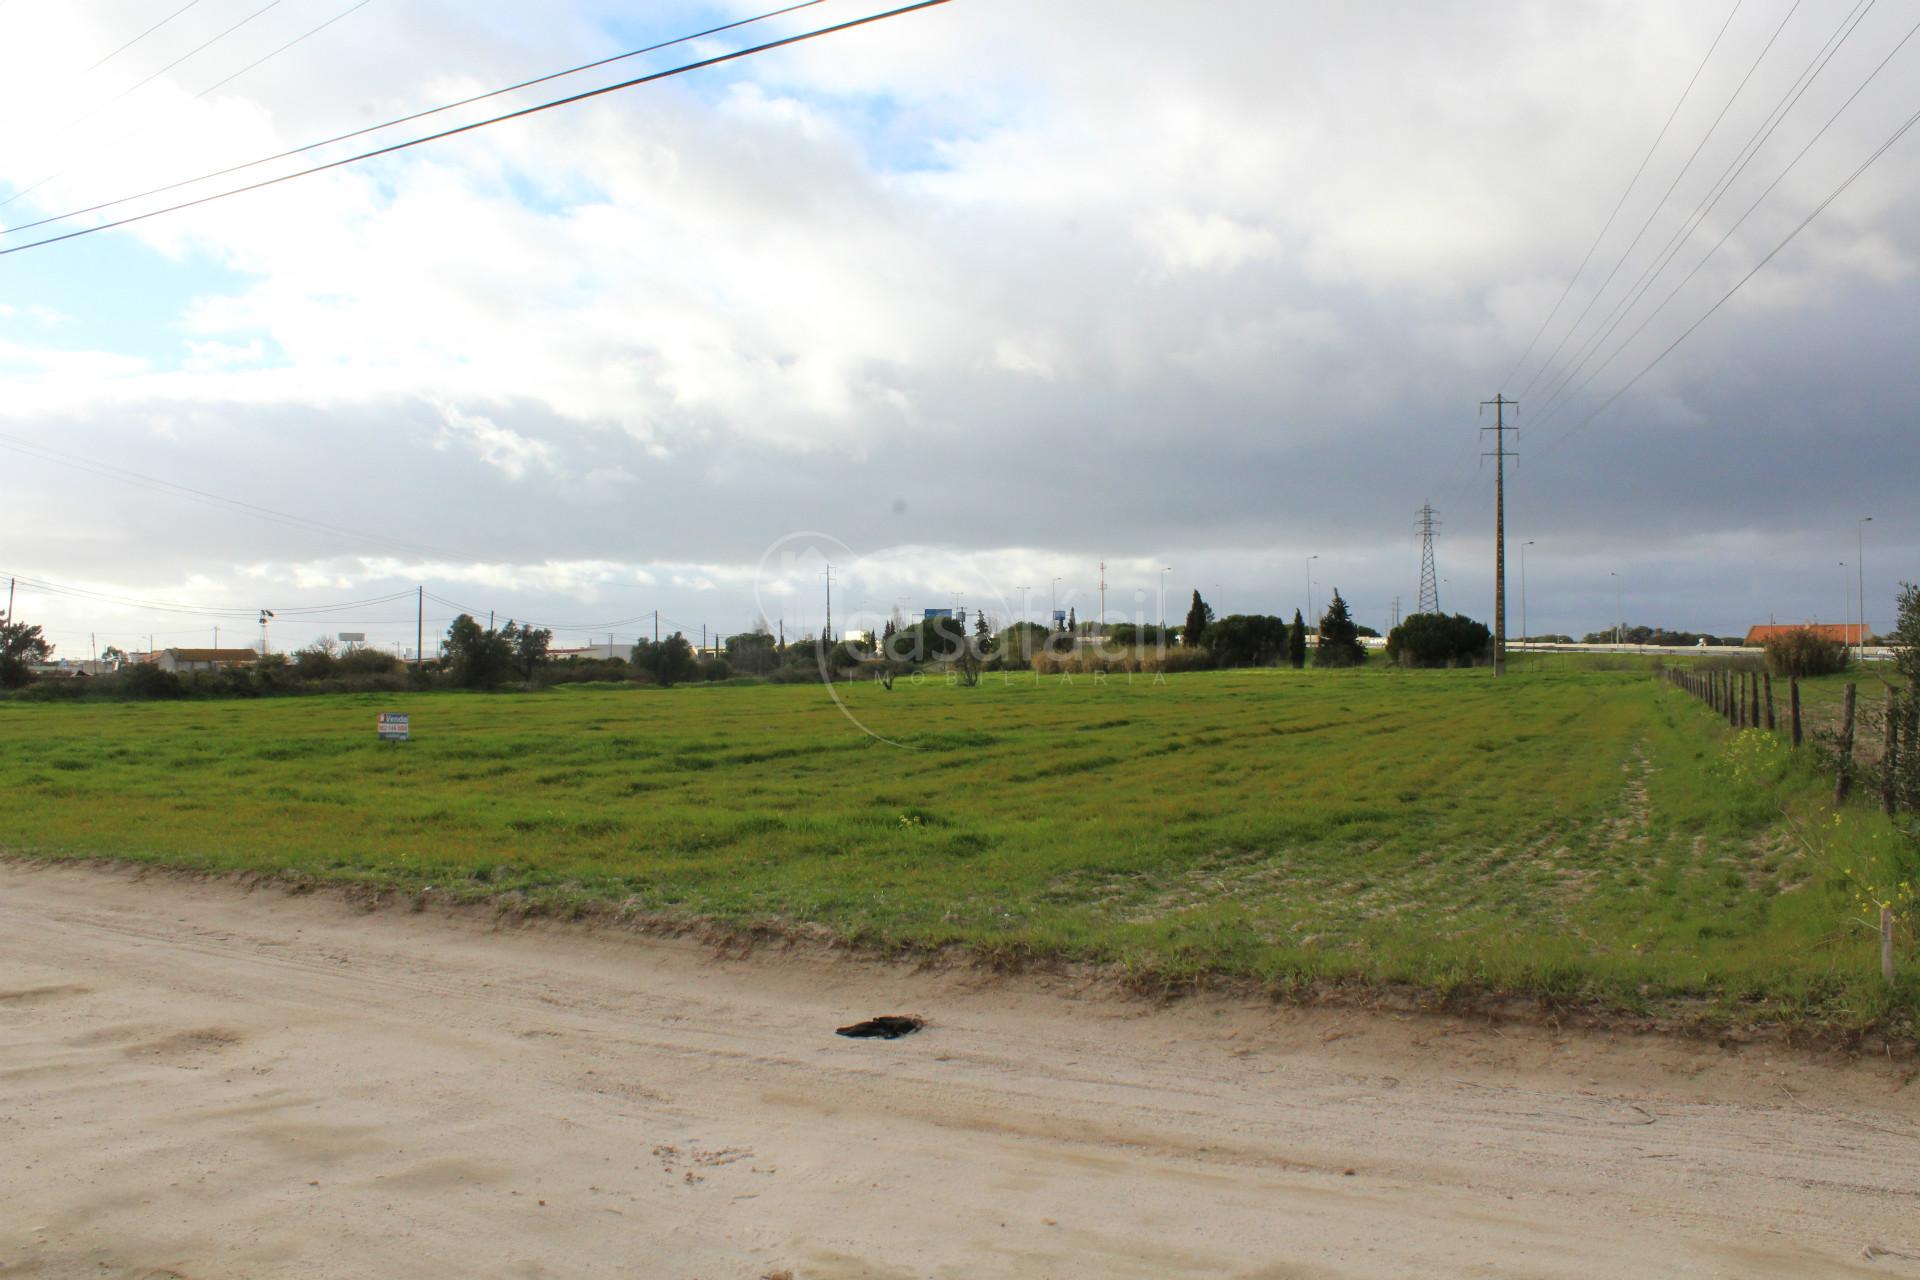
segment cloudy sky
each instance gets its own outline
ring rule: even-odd
[[[275,608],[275,648],[345,629],[412,645],[413,600],[325,607],[427,589],[429,637],[461,606],[629,638],[652,627],[738,631],[763,615],[795,634],[822,624],[825,559],[832,559],[836,626],[934,605],[1096,613],[1102,559],[1110,617],[1178,614],[1196,586],[1220,612],[1304,609],[1337,586],[1375,626],[1418,592],[1417,508],[1438,507],[1443,607],[1491,617],[1493,488],[1478,402],[1501,392],[1522,402],[1508,493],[1510,544],[1527,543],[1527,625],[1574,633],[1629,620],[1716,631],[1848,613],[1863,515],[1868,619],[1884,628],[1896,580],[1918,577],[1920,135],[1898,141],[1655,367],[1647,365],[1730,291],[1920,108],[1920,11],[1841,0],[1658,3],[1150,4],[1133,0],[956,0],[952,3],[120,228],[0,257],[0,574],[23,575],[15,608],[75,658],[90,646],[258,642],[254,610]],[[759,12],[739,3],[508,3],[504,0],[0,0],[0,221],[13,228]],[[797,12],[223,178],[0,237],[10,246],[888,7],[827,0]],[[1509,626],[1521,628],[1516,558]]]

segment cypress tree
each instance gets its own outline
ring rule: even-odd
[[[1213,610],[1205,604],[1196,588],[1193,593],[1190,608],[1186,618],[1182,639],[1186,646],[1195,646],[1203,643],[1205,631],[1213,616]]]
[[[1287,651],[1290,665],[1296,669],[1304,668],[1306,658],[1306,629],[1301,611],[1297,607],[1288,638]]]

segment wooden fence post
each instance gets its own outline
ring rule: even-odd
[[[1760,728],[1760,678],[1758,673],[1753,673],[1748,676],[1749,685],[1748,726],[1754,728]]]
[[[1727,700],[1725,708],[1729,724],[1735,728],[1739,728],[1740,696],[1733,672],[1729,671],[1726,677],[1725,689]]]
[[[1883,812],[1889,815],[1895,814],[1898,806],[1899,753],[1900,744],[1898,728],[1900,712],[1900,700],[1896,688],[1888,686],[1883,743],[1881,794]]]
[[[1789,676],[1791,738],[1791,745],[1796,749],[1802,746],[1804,741],[1802,709],[1797,675]]]
[[[1776,730],[1776,724],[1774,700],[1770,672],[1764,675],[1765,709],[1765,728],[1770,732]]]
[[[1834,802],[1837,807],[1847,798],[1852,782],[1856,703],[1856,685],[1849,681],[1845,691],[1838,754],[1838,767],[1834,795]]]

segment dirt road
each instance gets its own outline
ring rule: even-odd
[[[1197,1000],[1165,1009],[1077,990],[1067,979],[1006,981],[798,953],[719,959],[701,945],[555,925],[503,929],[472,915],[363,910],[337,899],[161,877],[0,862],[0,1276],[171,1277],[879,1277],[1920,1276],[1920,1086],[1886,1063],[1837,1069],[1784,1053],[1618,1038]],[[836,1038],[836,1024],[892,1011],[925,1013],[932,1026],[896,1043]]]

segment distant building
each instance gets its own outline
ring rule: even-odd
[[[1820,637],[1851,646],[1863,643],[1861,627],[1853,623],[1831,624],[1807,623],[1803,624],[1764,624],[1750,627],[1743,645],[1751,647],[1762,647],[1770,639],[1803,630],[1812,632]]]
[[[234,649],[198,649],[168,648],[159,652],[154,661],[161,669],[170,672],[210,671],[224,668],[253,666],[258,660],[260,655],[252,648]]]
[[[549,648],[546,655],[552,660],[587,659],[608,660],[629,658],[634,645],[632,641],[607,641],[584,646]]]

